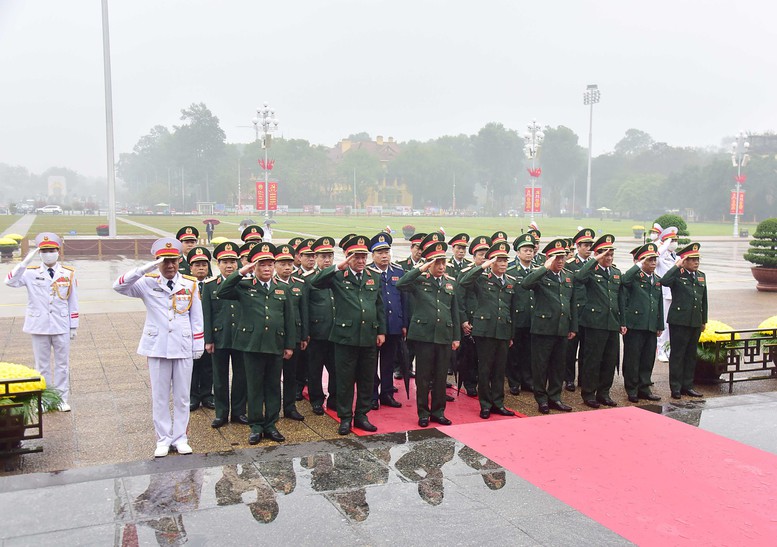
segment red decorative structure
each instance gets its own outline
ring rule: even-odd
[[[737,183],[742,184],[746,181],[746,175],[742,174],[735,176],[735,180]]]
[[[526,170],[529,172],[529,173],[531,177],[535,178],[539,178],[542,172],[541,168],[532,169],[530,168]]]
[[[258,163],[263,170],[272,170],[275,162],[275,160],[267,160],[266,163],[264,159],[260,159],[259,158]]]

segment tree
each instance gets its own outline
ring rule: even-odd
[[[657,174],[635,174],[627,177],[622,181],[612,203],[603,203],[633,218],[646,218],[646,214],[662,209],[663,199],[663,192],[666,180],[664,176]]]
[[[225,151],[225,132],[220,128],[218,118],[211,113],[204,103],[193,103],[189,108],[181,110],[181,120],[186,123],[174,127],[173,149],[178,165],[185,169],[189,187],[198,187],[200,199],[210,200],[210,180],[214,173],[213,166],[219,163]]]
[[[624,137],[615,145],[615,153],[622,155],[634,155],[649,149],[652,146],[654,142],[651,136],[646,132],[632,128],[627,130]]]
[[[473,139],[473,155],[481,184],[485,186],[490,204],[489,209],[494,211],[503,208],[497,204],[503,202],[502,198],[517,195],[516,178],[523,164],[523,142],[516,131],[507,129],[500,123],[489,123],[481,129]]]
[[[540,181],[545,189],[545,194],[552,209],[556,212],[563,208],[571,211],[573,182],[580,176],[585,165],[586,155],[585,149],[578,145],[578,136],[570,129],[564,126],[559,126],[554,129],[549,126],[544,129],[544,139],[540,152],[542,175]],[[585,204],[580,200],[575,200],[576,207]],[[583,188],[582,183],[574,189]]]
[[[377,187],[378,182],[384,178],[384,171],[379,160],[374,156],[363,150],[353,150],[345,153],[336,171],[338,181],[345,186],[350,186],[352,191],[355,195],[360,207],[363,207],[371,190]],[[350,202],[344,195],[339,198],[345,202]],[[355,190],[352,188],[355,181]]]

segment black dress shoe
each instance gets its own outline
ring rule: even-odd
[[[564,386],[567,391],[574,392],[575,390],[575,386],[574,382],[565,382],[565,386]]]
[[[262,434],[260,433],[251,433],[249,436],[248,441],[250,445],[254,445],[258,444],[261,440]]]
[[[674,399],[681,399],[681,395],[680,392],[672,392],[671,394],[671,398]]]
[[[454,387],[452,383],[450,382],[446,382],[446,388],[452,388]]]
[[[244,425],[248,425],[249,421],[246,415],[239,415],[235,417],[234,414],[230,420],[234,423],[239,423]]]
[[[314,414],[318,415],[322,415],[324,414],[324,410],[322,405],[320,404],[314,404],[316,405],[312,405],[312,410]]]
[[[492,407],[491,412],[491,413],[496,414],[503,416],[514,416],[515,414],[516,413],[503,407]]]
[[[366,418],[358,419],[354,420],[353,425],[356,428],[369,432],[375,432],[378,428],[369,422],[370,421]]]
[[[409,371],[411,372],[409,374],[410,378],[414,378],[416,377],[416,373],[413,371]]]
[[[272,440],[276,442],[285,442],[285,438],[276,428],[267,432],[264,432],[263,436],[268,439]]]
[[[227,419],[225,418],[217,418],[212,421],[211,426],[212,428],[217,429],[221,427],[227,423]]]
[[[529,384],[522,384],[520,387],[522,391],[533,393],[533,385]]]
[[[284,417],[289,418],[293,420],[300,421],[304,421],[304,416],[295,409],[293,409],[287,412],[284,412]]]
[[[640,399],[638,398],[640,397],[628,395],[628,401],[631,403],[639,403]]]
[[[543,414],[549,414],[550,410],[549,405],[546,403],[542,403],[538,404],[538,411]]]
[[[593,400],[584,400],[584,404],[589,407],[592,408],[596,409],[600,408],[601,404]]]
[[[381,398],[380,403],[381,405],[390,407],[395,408],[401,408],[402,404],[395,400],[393,396],[389,396],[391,397]]]
[[[202,402],[202,406],[209,409],[215,409],[215,404],[212,398],[207,398]]]
[[[444,426],[450,425],[452,424],[451,420],[450,420],[444,416],[438,417],[434,415],[430,417],[430,420]]]
[[[189,408],[190,408],[190,412],[192,412],[196,410],[200,407],[200,403],[198,402],[196,403],[190,403]]]
[[[397,387],[396,386],[392,386],[391,391],[393,393],[397,393],[399,391]]]
[[[341,420],[340,424],[338,428],[338,434],[341,435],[348,435],[351,431],[351,422],[348,420]]]
[[[377,400],[373,400],[371,404],[371,409],[374,410],[379,410],[380,406],[379,401]]]
[[[303,394],[302,390],[300,390],[296,392],[296,396],[295,397],[296,401],[302,401],[304,397],[303,398]]]
[[[600,402],[599,403],[607,406],[614,407],[618,406],[617,402],[616,402],[610,398],[605,398],[607,399],[601,399],[596,402]]]
[[[455,400],[455,398],[453,396],[446,394],[446,402],[454,402]]]
[[[550,408],[565,412],[570,412],[573,410],[572,407],[560,401],[550,400],[548,403],[549,408]]]
[[[643,399],[653,401],[657,401],[662,400],[660,396],[655,395],[651,394],[641,394],[637,396],[641,399]]]
[[[403,376],[401,372],[395,372],[394,374],[394,378],[397,379],[403,379]]]
[[[425,418],[427,417],[423,418],[419,418],[418,423],[419,426],[424,428],[429,426],[429,418]]]
[[[520,394],[520,387],[515,386],[511,386],[509,389],[510,394],[512,395],[516,395],[516,396]]]
[[[480,418],[485,419],[489,419],[491,414],[491,411],[489,410],[481,410],[479,416],[480,414]]]
[[[466,392],[467,396],[472,397],[474,397],[473,398],[478,396],[477,391],[475,388],[466,388]]]
[[[689,396],[694,397],[704,397],[704,395],[700,392],[696,391],[696,390],[692,388],[681,392],[682,393]]]

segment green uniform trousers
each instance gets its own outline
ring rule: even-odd
[[[419,418],[429,418],[431,414],[436,417],[443,417],[446,405],[446,390],[447,370],[450,363],[452,351],[450,344],[437,344],[429,342],[412,341],[416,357],[416,392],[417,412]]]
[[[531,334],[532,349],[531,356],[534,396],[537,404],[546,404],[550,400],[557,402],[561,400],[562,380],[564,372],[567,340],[566,336]]]
[[[629,329],[624,337],[623,371],[624,385],[627,395],[631,397],[651,395],[651,378],[656,356],[657,337],[655,332],[644,330]]]
[[[533,382],[531,368],[531,335],[529,326],[515,329],[513,341],[513,346],[510,347],[508,353],[508,364],[506,374],[508,381],[508,385],[512,388],[519,388],[531,391]]]
[[[583,345],[584,355],[579,374],[579,380],[583,402],[596,400],[600,402],[610,399],[610,392],[613,382],[615,370],[618,364],[620,348],[619,332],[602,329],[583,327],[585,341]]]
[[[334,348],[337,388],[337,413],[340,420],[365,419],[371,408],[374,378],[377,366],[377,346],[353,346],[335,343]],[[354,385],[356,385],[356,404],[354,412]]]
[[[225,420],[229,418],[231,412],[233,419],[246,414],[247,393],[246,377],[242,351],[227,348],[223,349],[216,348],[213,354],[213,387],[216,418]],[[231,358],[232,373],[231,390],[229,381],[230,365]]]
[[[328,374],[328,386],[327,407],[331,410],[336,410],[337,391],[334,349],[334,344],[328,340],[316,339],[311,339],[306,351],[307,355],[308,373],[308,392],[311,405],[319,405],[323,406],[325,396],[322,385],[323,379],[323,371],[325,367]]]
[[[302,355],[300,348],[295,347],[291,359],[283,360],[282,367],[282,407],[285,413],[296,409],[296,396],[299,389],[300,393],[304,387],[304,382],[300,388],[298,382],[298,370]]]
[[[671,392],[675,393],[694,388],[693,382],[697,357],[697,345],[701,332],[701,327],[692,327],[670,324],[670,341],[669,380]]]
[[[208,399],[213,399],[213,380],[212,355],[206,352],[200,358],[193,361],[191,385],[190,388],[190,405],[198,405],[204,402]]]
[[[474,337],[478,363],[478,394],[481,410],[487,410],[504,407],[504,390],[505,374],[509,344],[509,340],[503,340],[487,337]]]
[[[254,352],[244,352],[244,359],[247,385],[248,405],[247,412],[251,433],[265,433],[276,429],[276,424],[279,418],[281,398],[281,385],[282,355]]]
[[[576,369],[577,371],[577,381],[580,382],[580,372],[583,368],[585,348],[585,329],[581,328],[578,332],[576,337],[567,341],[566,364],[563,380],[569,383],[575,383],[576,379]]]

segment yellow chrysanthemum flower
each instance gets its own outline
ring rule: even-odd
[[[760,329],[777,329],[777,315],[768,318],[761,323],[758,327]],[[768,330],[766,331],[761,331],[760,333],[768,336],[772,334],[773,331]]]
[[[732,340],[729,334],[717,334],[716,331],[729,331],[734,330],[732,327],[720,321],[711,320],[707,322],[705,330],[700,334],[699,343],[701,343]],[[735,334],[735,339],[739,340],[741,338],[739,334]]]
[[[19,364],[4,362],[0,362],[0,380],[7,380],[33,378],[39,378],[35,381],[9,384],[9,389],[11,394],[15,393],[46,389],[46,382],[42,375],[33,369]],[[5,395],[5,384],[0,384],[0,396]]]

